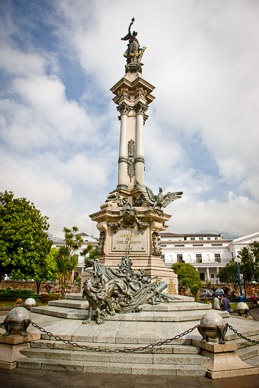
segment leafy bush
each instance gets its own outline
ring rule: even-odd
[[[13,290],[9,288],[5,289],[1,288],[0,291],[0,299],[16,300],[20,297],[23,301],[24,300],[31,297],[36,299],[37,295],[35,295],[34,291],[30,290],[26,290],[16,289]]]

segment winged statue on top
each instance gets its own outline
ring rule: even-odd
[[[138,188],[142,194],[143,198],[150,204],[152,208],[161,210],[161,209],[166,207],[167,206],[172,202],[182,197],[183,192],[169,192],[164,195],[163,190],[160,186],[159,190],[159,194],[155,195],[150,188],[137,182],[136,184],[136,188]]]

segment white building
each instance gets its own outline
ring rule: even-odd
[[[161,233],[161,238],[162,252],[165,263],[170,268],[174,263],[181,262],[192,264],[200,274],[201,281],[209,281],[213,284],[218,284],[217,274],[220,268],[225,266],[231,259],[231,255],[228,246],[232,240],[223,238],[222,234],[185,234]]]
[[[220,268],[225,266],[231,259],[236,257],[243,247],[247,247],[254,241],[259,241],[259,232],[248,235],[235,239],[226,239],[220,234],[178,234],[163,232],[161,236],[162,255],[167,266],[171,268],[172,264],[179,262],[185,262],[193,265],[199,273],[202,282],[209,281],[213,284],[219,283],[217,276]],[[78,265],[75,272],[75,276],[81,276],[84,269],[84,260],[80,253],[89,243],[96,247],[98,246],[98,239],[85,233],[79,233],[84,241],[79,251],[74,253],[78,255]],[[65,241],[53,241],[53,247],[58,248],[65,245]]]
[[[229,244],[229,248],[231,256],[231,258],[233,258],[237,257],[239,252],[245,247],[246,247],[250,246],[248,245],[255,241],[259,242],[259,232],[258,232],[248,235],[235,239]]]

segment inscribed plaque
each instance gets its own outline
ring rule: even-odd
[[[136,230],[131,230],[123,229],[118,231],[113,235],[112,240],[112,250],[113,252],[117,252],[121,251],[124,252],[130,250],[130,251],[141,252],[145,252],[145,239],[146,233],[140,233],[140,232]]]

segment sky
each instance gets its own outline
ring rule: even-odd
[[[147,47],[143,57],[143,78],[156,87],[153,94],[156,98],[149,107],[144,136],[145,148],[145,183],[157,195],[160,185],[164,191],[183,191],[183,197],[169,205],[165,210],[171,216],[167,231],[174,233],[221,233],[228,237],[241,236],[259,231],[259,21],[259,0],[130,0],[0,0],[0,191],[13,191],[15,197],[25,197],[41,210],[42,214],[49,217],[50,234],[61,238],[63,227],[77,226],[80,231],[98,237],[96,226],[88,215],[98,211],[110,192],[117,187],[117,168],[119,141],[119,126],[118,115],[110,88],[125,75],[123,54],[128,44],[120,39],[126,35],[131,18],[135,17],[134,29],[138,32],[139,45]]]

